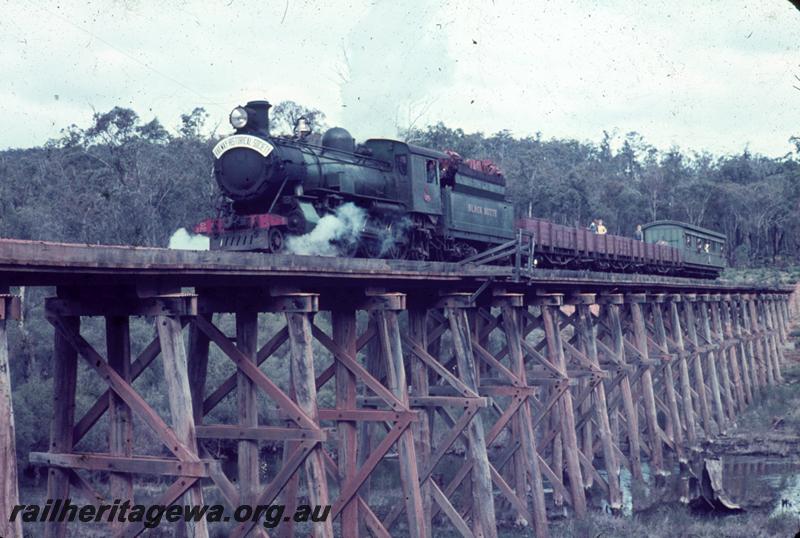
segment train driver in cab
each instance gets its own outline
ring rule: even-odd
[[[427,160],[426,168],[427,170],[427,183],[431,184],[436,182],[436,171],[435,162],[432,160]]]

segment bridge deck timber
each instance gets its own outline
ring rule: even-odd
[[[740,284],[710,280],[648,275],[583,271],[540,269],[521,283],[514,283],[513,269],[509,266],[481,266],[461,265],[456,263],[289,255],[211,251],[194,251],[144,247],[95,245],[0,239],[0,285],[86,285],[86,278],[95,278],[93,285],[116,285],[152,283],[189,287],[224,283],[233,286],[264,285],[265,278],[322,286],[326,285],[362,287],[365,279],[373,282],[388,282],[404,288],[429,287],[437,283],[448,288],[464,287],[490,279],[500,283],[525,287],[548,288],[567,287],[601,289],[646,289],[657,288],[665,291],[685,289],[715,291],[727,290],[731,292],[763,290],[790,292],[759,284]],[[420,287],[415,281],[425,281]]]
[[[48,498],[80,498],[89,503],[134,498],[135,477],[150,475],[173,477],[156,502],[201,504],[215,487],[231,511],[239,505],[296,504],[302,474],[310,504],[333,505],[329,521],[312,525],[314,536],[432,536],[442,527],[464,536],[495,537],[503,521],[526,521],[540,538],[548,535],[548,511],[565,507],[578,518],[591,509],[586,492],[594,492],[615,512],[622,508],[620,473],[624,466],[638,482],[652,481],[692,458],[704,440],[725,432],[743,410],[782,380],[783,348],[797,310],[788,288],[636,275],[538,271],[518,283],[511,268],[444,263],[330,258],[0,240],[0,441],[1,473],[0,535],[22,535],[6,516],[18,498],[6,322],[20,316],[20,302],[11,292],[18,286],[54,286],[56,294],[45,301],[45,315],[54,328],[53,413],[50,450],[30,454],[30,462],[48,466]],[[160,416],[133,384],[159,357],[170,411],[168,419]],[[399,463],[390,467],[403,491],[396,504],[385,506],[370,488],[370,476],[391,451]],[[76,415],[77,371],[81,359],[109,388],[81,417]],[[157,335],[136,357],[131,354],[130,317],[152,317]],[[134,414],[164,444],[156,454],[136,454],[133,439]],[[236,370],[218,386],[208,386],[209,350],[214,345]],[[232,473],[213,457],[205,443],[222,440],[237,443],[237,470]],[[262,480],[260,442],[283,442],[282,463]],[[105,318],[105,354],[81,334],[82,318]],[[75,447],[93,427],[106,429],[107,452],[80,453]],[[211,423],[211,411],[229,394],[236,395],[236,423]],[[230,529],[230,536],[265,536],[264,528],[251,521]],[[141,523],[113,523],[114,536],[136,536],[145,530]],[[209,536],[209,523],[176,527],[176,535]],[[66,522],[47,522],[45,536],[66,536]],[[98,471],[111,471],[100,492],[86,477]],[[276,529],[282,537],[310,531],[289,522]],[[441,471],[445,457],[462,459],[454,476]],[[269,374],[282,366],[289,369],[288,384],[280,385]],[[258,320],[261,313],[274,314],[268,327]],[[259,408],[259,396],[271,403],[267,412]],[[234,316],[233,325],[221,323],[223,313]]]

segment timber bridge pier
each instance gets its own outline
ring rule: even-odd
[[[650,482],[688,461],[703,441],[729,430],[746,407],[782,380],[783,347],[790,329],[791,290],[688,279],[534,271],[531,277],[516,282],[511,268],[427,262],[348,259],[99,246],[0,240],[0,444],[2,483],[0,536],[22,536],[21,526],[8,523],[10,507],[18,502],[7,328],[19,314],[19,299],[10,292],[21,286],[54,287],[43,309],[54,329],[52,418],[49,450],[30,454],[30,462],[47,468],[47,498],[90,504],[129,499],[154,504],[222,502],[229,511],[240,505],[295,504],[331,505],[330,519],[314,525],[288,522],[267,530],[258,522],[228,524],[228,536],[434,536],[443,530],[466,537],[495,537],[502,522],[526,521],[540,538],[548,535],[548,511],[565,510],[579,518],[591,510],[587,494],[614,511],[622,509],[621,470],[627,469],[634,481]],[[134,382],[153,368],[164,387],[169,413],[160,413]],[[76,409],[80,375],[97,375],[107,390],[86,409]],[[131,317],[152,319],[152,341],[132,353]],[[203,522],[174,528],[175,535],[219,536],[218,523]],[[103,524],[41,523],[45,537],[60,537],[81,531],[73,526]],[[105,534],[134,537],[146,531],[142,523],[114,522]],[[227,397],[234,398],[235,420],[215,424],[212,411]],[[230,375],[211,387],[209,353],[230,365]],[[145,454],[135,443],[134,422],[160,441]],[[94,342],[80,330],[95,317],[104,320],[105,337]],[[210,448],[223,441],[236,448],[236,462],[221,462]],[[95,427],[108,444],[82,452],[81,441]],[[260,442],[283,447],[277,462],[266,464]],[[51,410],[38,410],[45,428]],[[274,371],[289,372],[279,381]]]

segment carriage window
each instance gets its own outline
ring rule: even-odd
[[[402,154],[395,156],[395,165],[400,174],[407,175],[408,165],[408,159],[407,155]]]
[[[691,236],[688,234],[686,234],[685,239],[686,246],[691,246],[692,240]]]

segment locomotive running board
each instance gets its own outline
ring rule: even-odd
[[[514,257],[514,281],[519,282],[522,276],[527,276],[532,274],[534,266],[535,242],[535,234],[521,229],[517,229],[516,238],[464,259],[457,262],[460,265],[487,265],[492,262],[512,256]]]

